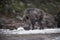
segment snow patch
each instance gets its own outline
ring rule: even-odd
[[[20,27],[17,29],[12,30],[6,29],[0,29],[0,34],[47,34],[56,33],[60,33],[60,29],[57,28],[53,29],[46,29],[38,30],[40,29],[30,30],[24,30],[24,28]]]
[[[25,29],[23,27],[19,27],[19,28],[16,29],[22,31]]]

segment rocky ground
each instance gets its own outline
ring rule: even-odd
[[[38,34],[32,35],[34,34],[30,35],[7,35],[9,34],[6,35],[0,34],[0,40],[60,40],[60,34]]]

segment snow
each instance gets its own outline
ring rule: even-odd
[[[22,31],[25,29],[23,27],[19,27],[19,28],[16,29]]]
[[[51,29],[46,29],[38,30],[40,29],[30,30],[24,30],[24,28],[20,27],[17,29],[12,30],[6,29],[0,29],[0,34],[47,34],[56,33],[60,33],[60,28],[58,29],[59,28]]]
[[[56,40],[60,40],[60,36],[59,36],[54,39]]]

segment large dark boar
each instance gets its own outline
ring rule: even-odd
[[[26,8],[28,9],[24,10],[23,20],[26,22],[28,22],[31,28],[34,29],[36,28],[36,26],[40,28],[38,29],[50,28],[55,28],[56,26],[55,21],[53,16],[47,13],[46,13],[42,10],[35,8]],[[30,22],[28,21],[26,20],[30,20]]]
[[[36,8],[28,8],[24,11],[23,20],[28,21],[26,20],[30,20],[30,24],[32,25],[32,29],[36,28],[34,27],[36,23],[37,22],[38,22],[39,28],[45,28],[43,27],[42,27],[42,23],[41,22],[43,18],[44,11]]]

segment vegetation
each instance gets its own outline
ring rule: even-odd
[[[51,14],[55,14],[59,12],[60,10],[60,0],[0,0],[0,14],[8,15],[9,13],[10,15],[13,14],[11,15],[15,14],[15,16],[19,14],[20,15],[22,15],[22,13],[21,13],[24,9],[34,7],[41,9],[42,9],[46,12]]]

